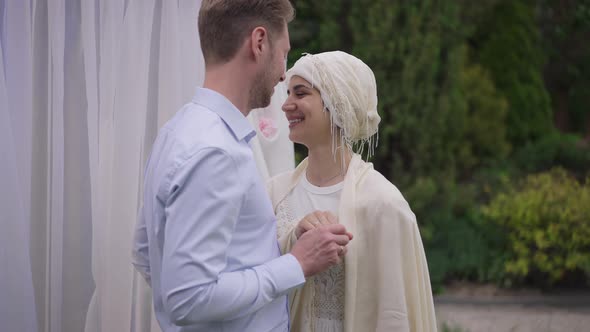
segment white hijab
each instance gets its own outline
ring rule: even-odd
[[[332,124],[342,129],[341,146],[346,145],[352,150],[356,147],[356,153],[362,153],[366,142],[368,145],[368,156],[370,157],[374,152],[380,119],[377,110],[377,94],[376,81],[372,70],[361,60],[351,55],[341,51],[334,51],[315,54],[304,54],[286,74],[287,83],[294,76],[299,76],[311,83],[313,87],[319,90],[325,110],[329,111]],[[334,144],[333,151],[338,147]]]

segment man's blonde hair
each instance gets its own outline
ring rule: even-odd
[[[225,63],[233,58],[244,41],[251,33],[254,28],[261,26],[265,28],[269,35],[269,41],[272,43],[274,37],[282,32],[286,24],[294,19],[294,9],[289,0],[203,0],[199,14],[199,19],[198,23],[201,47],[206,64],[214,64]]]

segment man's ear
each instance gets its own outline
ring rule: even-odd
[[[267,30],[263,27],[259,26],[252,30],[250,41],[251,43],[251,49],[253,56],[257,59],[261,58],[263,54],[268,46],[268,38],[269,36]]]

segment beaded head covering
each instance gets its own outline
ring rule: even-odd
[[[374,149],[377,144],[378,136],[378,126],[380,119],[377,110],[377,96],[376,81],[372,70],[361,60],[351,55],[341,51],[333,51],[316,54],[304,54],[285,75],[287,83],[294,76],[299,76],[307,81],[319,91],[324,105],[324,110],[329,112],[333,130],[332,134],[335,138],[335,127],[340,128],[340,141],[333,139],[333,153],[341,146],[345,146],[357,153],[362,154],[366,143],[368,147],[368,157],[374,154]]]

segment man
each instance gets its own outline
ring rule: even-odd
[[[255,134],[245,117],[252,109],[268,105],[275,85],[284,79],[286,57],[290,47],[287,24],[293,17],[293,9],[288,0],[204,0],[199,15],[199,30],[206,68],[204,87],[197,90],[192,102],[184,106],[161,130],[155,142],[145,173],[143,205],[136,228],[133,263],[151,285],[157,319],[164,331],[288,331],[288,319],[286,293],[304,283],[305,279],[339,262],[351,237],[342,225],[332,224],[309,231],[300,237],[289,254],[281,256],[278,248],[275,219],[270,202],[258,173],[248,142]],[[333,222],[328,214],[315,212],[306,217],[312,222],[328,224]]]

